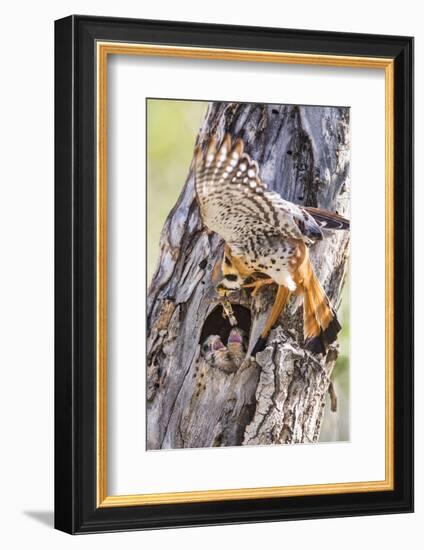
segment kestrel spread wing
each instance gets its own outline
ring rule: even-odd
[[[230,137],[226,136],[218,150],[214,137],[209,143],[204,155],[200,150],[196,156],[196,192],[204,224],[211,230],[219,234],[230,247],[233,255],[243,258],[248,269],[265,273],[272,277],[278,284],[284,284],[291,290],[295,289],[288,269],[288,262],[296,252],[293,242],[300,241],[309,244],[323,238],[321,223],[308,210],[283,199],[278,193],[269,191],[259,176],[258,166],[243,149],[243,142],[237,139],[233,145]]]
[[[259,177],[258,165],[243,150],[243,142],[237,139],[232,146],[230,137],[227,135],[218,151],[216,147],[216,139],[212,138],[204,155],[199,151],[196,157],[196,190],[204,223],[210,229],[220,234],[229,245],[249,247],[247,232],[253,233],[257,236],[264,235],[272,235],[302,239],[309,243],[323,237],[320,228],[314,217],[305,210],[290,202],[283,200],[278,193],[267,191],[266,186]]]

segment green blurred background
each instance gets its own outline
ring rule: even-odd
[[[148,235],[147,242],[148,280],[149,284],[155,269],[159,254],[159,243],[161,230],[169,212],[174,205],[185,182],[192,157],[196,137],[205,115],[208,103],[200,101],[191,101],[148,99],[147,104],[147,218]],[[343,328],[339,336],[340,352],[332,377],[338,401],[338,409],[336,413],[331,412],[328,397],[319,442],[342,441],[349,441],[349,285],[346,284],[338,314]]]
[[[174,205],[184,185],[193,154],[195,140],[207,109],[208,102],[147,99],[147,183],[148,241],[147,245],[148,265],[147,281],[149,285],[153,275],[159,255],[159,243],[161,230],[169,212]]]

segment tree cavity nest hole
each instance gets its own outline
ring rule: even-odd
[[[210,335],[218,335],[226,346],[229,335],[233,328],[225,314],[222,305],[218,304],[206,318],[203,325],[199,341],[200,346]],[[232,304],[231,303],[234,315],[237,321],[237,328],[239,328],[245,332],[245,334],[250,334],[250,330],[252,322],[252,318],[250,309],[239,304]]]

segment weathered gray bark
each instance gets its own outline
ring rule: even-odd
[[[271,333],[266,349],[247,367],[230,374],[209,366],[199,355],[199,339],[205,320],[214,307],[215,292],[211,273],[222,252],[223,243],[217,234],[209,234],[202,226],[195,197],[193,175],[190,171],[186,184],[162,231],[160,259],[148,293],[147,449],[311,442],[317,441],[331,372],[338,354],[337,345],[333,345],[324,358],[311,355],[302,348],[302,303],[291,300],[279,323]],[[259,163],[261,178],[284,198],[299,204],[322,207],[348,216],[349,198],[349,110],[345,108],[309,107],[253,104],[211,103],[198,137],[198,144],[203,145],[214,132],[223,137],[225,132],[244,139],[246,151]],[[317,275],[334,306],[338,307],[347,267],[349,236],[347,231],[327,233],[328,237],[311,248],[311,259]],[[261,291],[257,299],[252,301],[246,290],[235,300],[251,308],[252,316],[250,347],[255,343],[271,307],[276,288]]]

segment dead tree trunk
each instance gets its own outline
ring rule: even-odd
[[[147,449],[314,442],[318,440],[325,399],[338,351],[337,345],[332,346],[325,357],[312,355],[303,349],[302,304],[292,300],[270,336],[267,346],[248,367],[229,374],[208,365],[199,354],[199,342],[203,333],[213,331],[216,325],[207,326],[216,296],[211,274],[222,253],[223,243],[217,234],[208,234],[202,225],[195,197],[193,175],[191,171],[177,203],[170,213],[162,231],[160,259],[148,293]],[[345,108],[225,103],[211,103],[198,137],[198,144],[203,145],[214,132],[222,137],[226,132],[245,141],[245,149],[259,164],[261,177],[271,190],[279,192],[282,197],[298,204],[322,207],[348,216],[349,196],[349,110]],[[333,305],[338,307],[347,267],[349,232],[330,232],[325,239],[311,248],[311,259],[318,277]],[[256,342],[275,295],[275,288],[262,290],[259,298],[253,302],[244,290],[236,301],[251,310],[250,347]]]

